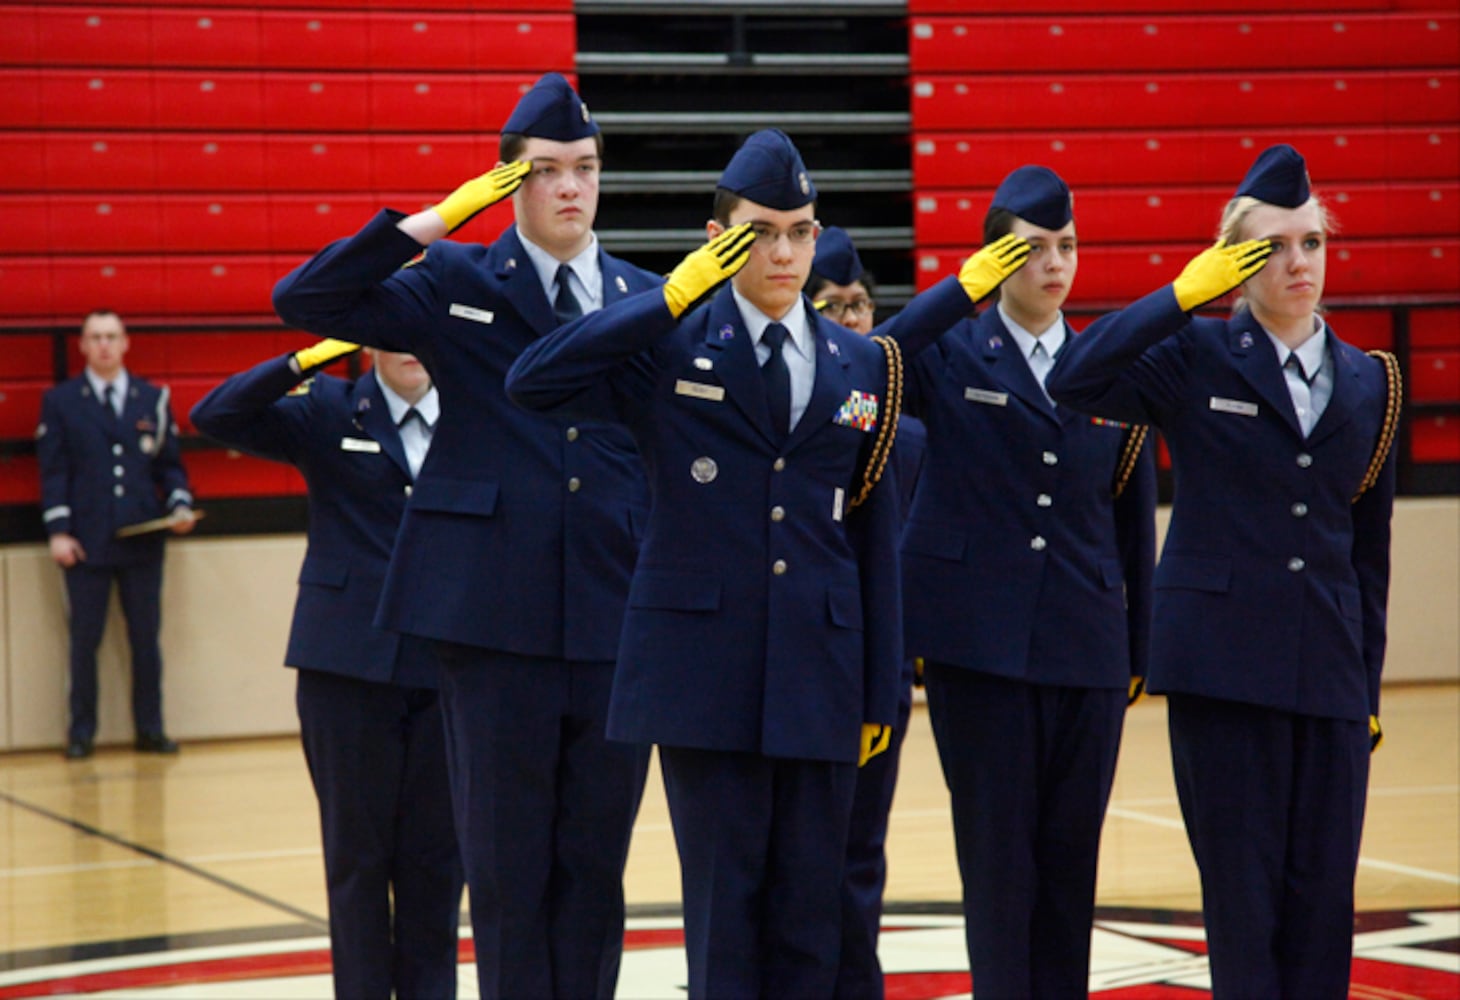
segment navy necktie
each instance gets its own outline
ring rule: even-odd
[[[558,288],[554,302],[554,317],[557,325],[561,326],[583,315],[583,311],[581,305],[571,289],[569,279],[572,272],[567,264],[560,264],[556,277]]]
[[[1283,368],[1291,371],[1307,385],[1311,386],[1316,376],[1316,371],[1311,375],[1307,374],[1301,362],[1295,352],[1289,354]]]
[[[116,388],[109,383],[104,390],[103,404],[106,410],[108,418],[114,422],[119,421],[119,415],[116,408]]]
[[[767,325],[762,337],[762,343],[770,348],[769,359],[760,367],[773,427],[781,435],[789,434],[790,427],[790,374],[781,350],[789,332],[778,322]]]

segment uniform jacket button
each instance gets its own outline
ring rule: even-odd
[[[581,487],[581,481],[577,476],[569,478],[567,485],[568,490],[575,493],[579,491]]]
[[[772,569],[773,573],[778,576],[783,575],[787,572],[788,566],[785,560],[781,559],[777,559],[773,564]]]
[[[1046,539],[1042,536],[1036,535],[1030,541],[1030,548],[1035,551],[1042,551],[1046,549],[1047,545]]]
[[[1287,567],[1290,571],[1295,573],[1303,571],[1306,565],[1305,560],[1299,557],[1293,557],[1287,562]]]

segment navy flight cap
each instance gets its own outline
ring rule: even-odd
[[[859,280],[865,271],[854,245],[846,231],[839,227],[832,226],[824,229],[817,240],[815,255],[812,267],[813,272],[837,285],[847,286]]]
[[[780,211],[796,209],[816,201],[817,193],[799,153],[789,137],[777,129],[765,129],[750,136],[731,159],[721,176],[718,186],[757,204]]]
[[[1310,183],[1305,161],[1295,148],[1287,144],[1278,144],[1265,149],[1257,158],[1237,189],[1236,196],[1249,196],[1268,204],[1291,209],[1300,207],[1308,202],[1311,196]]]
[[[1073,199],[1069,187],[1052,169],[1036,165],[1025,165],[1014,170],[1003,180],[994,194],[991,209],[1003,209],[1032,224],[1050,230],[1060,230],[1073,219]]]
[[[564,77],[557,73],[547,73],[541,77],[519,101],[500,131],[561,142],[571,142],[599,134],[599,128],[591,116],[587,106]]]

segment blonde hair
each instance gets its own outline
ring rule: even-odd
[[[1269,204],[1251,196],[1243,195],[1234,198],[1228,202],[1222,213],[1216,237],[1227,244],[1236,243],[1250,237],[1242,232],[1247,219],[1256,208]],[[1315,195],[1304,205],[1315,204],[1319,212],[1319,223],[1325,238],[1337,231],[1337,222],[1324,203]],[[1248,308],[1249,304],[1239,290],[1232,304],[1233,314]],[[1316,311],[1323,312],[1321,304]]]

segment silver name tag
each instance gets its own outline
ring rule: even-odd
[[[1259,412],[1259,406],[1255,403],[1213,396],[1209,402],[1210,410],[1246,416],[1257,416]]]
[[[999,406],[1008,406],[1008,393],[966,387],[964,393],[964,398],[968,401]]]
[[[361,439],[345,437],[341,441],[340,448],[345,451],[367,453],[378,453],[382,450],[379,442],[368,439]]]
[[[448,310],[451,316],[485,324],[491,324],[494,320],[494,313],[490,311],[457,303],[452,303]]]
[[[725,387],[706,384],[684,379],[678,379],[675,385],[676,394],[714,401],[722,401],[725,395]]]

